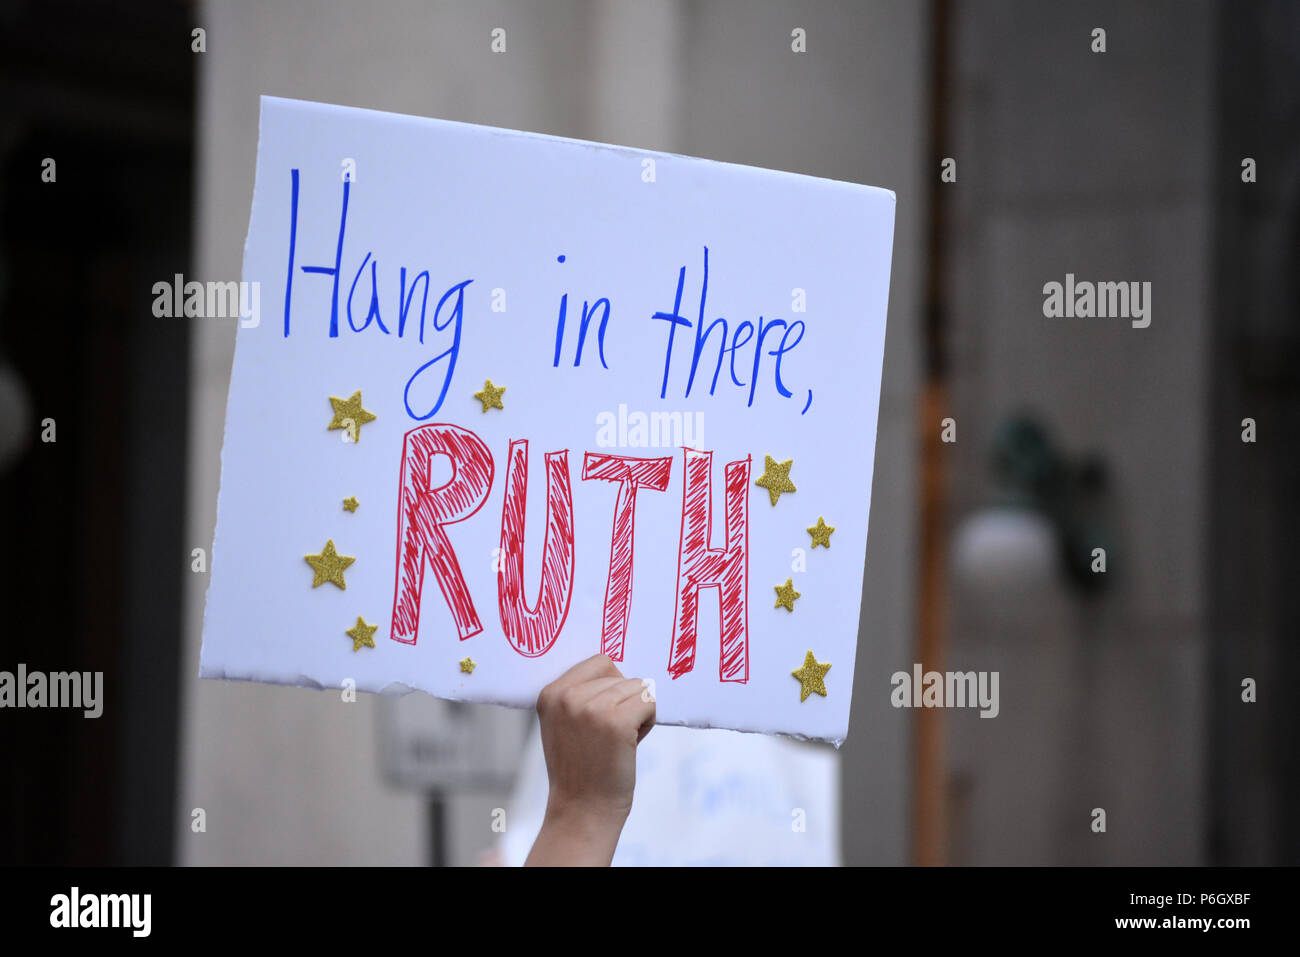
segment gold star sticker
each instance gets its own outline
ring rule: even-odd
[[[359,505],[359,501],[354,497],[350,497],[343,500],[342,504],[344,509],[350,512],[355,512]]]
[[[816,548],[819,544],[829,549],[830,541],[830,534],[835,531],[835,526],[829,526],[825,523],[824,518],[819,516],[817,525],[807,529],[812,538],[812,543],[811,548]]]
[[[359,433],[361,425],[374,421],[377,417],[362,407],[361,391],[357,390],[349,399],[345,400],[330,396],[329,400],[334,411],[334,416],[328,427],[329,430],[346,429],[349,433],[353,442],[359,442]]]
[[[319,555],[305,555],[305,559],[314,570],[313,589],[326,582],[331,582],[335,584],[341,589],[346,589],[343,571],[355,561],[355,557],[341,556],[336,551],[332,539],[327,541],[326,545]]]
[[[373,637],[379,625],[367,625],[361,616],[358,616],[356,625],[344,633],[353,638],[354,652],[364,646],[375,647]]]
[[[803,666],[791,674],[801,682],[801,703],[807,699],[810,694],[814,692],[824,697],[828,695],[823,678],[833,665],[829,663],[818,663],[811,651],[807,651]]]
[[[487,412],[490,408],[505,409],[500,397],[506,392],[505,387],[495,387],[489,378],[485,383],[484,390],[474,394],[474,398],[478,399],[482,405],[482,412]]]
[[[789,473],[792,466],[792,459],[778,464],[770,455],[765,457],[765,473],[754,483],[758,486],[765,487],[769,493],[771,504],[776,505],[782,492],[795,492],[796,488],[789,478]]]
[[[774,589],[777,593],[778,599],[774,607],[785,607],[788,611],[793,612],[793,602],[802,595],[795,590],[792,584],[792,579],[787,579],[786,584],[779,586],[774,586]]]
[[[461,672],[472,674],[477,665],[469,656],[459,662]]]

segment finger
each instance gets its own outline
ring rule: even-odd
[[[638,729],[638,743],[647,735],[655,723],[656,715],[656,703],[652,696],[638,694],[624,700],[618,707],[621,712],[627,715],[630,723],[635,723]]]
[[[621,684],[627,680],[620,675],[594,678],[569,688],[567,694],[571,699],[572,705],[587,707],[597,698],[602,696],[611,688]]]
[[[601,678],[621,680],[622,675],[606,655],[598,654],[575,664],[564,673],[542,689],[539,694],[536,707],[540,713],[557,705],[585,682]]]
[[[588,701],[588,706],[594,708],[616,708],[631,696],[640,696],[646,687],[646,683],[643,679],[635,678],[620,678],[608,684]]]
[[[595,678],[611,676],[622,676],[610,658],[603,654],[597,654],[576,664],[552,683],[557,689],[570,687]]]

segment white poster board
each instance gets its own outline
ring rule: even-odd
[[[427,119],[265,97],[243,278],[261,309],[239,324],[229,400],[200,675],[387,693],[420,689],[440,697],[533,707],[539,689],[576,662],[604,650],[626,675],[652,680],[661,723],[780,733],[841,743],[847,732],[867,537],[895,198],[881,189],[670,155]]]

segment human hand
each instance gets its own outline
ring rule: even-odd
[[[643,679],[625,678],[609,658],[603,654],[581,661],[541,691],[537,706],[549,782],[548,803],[543,825],[526,862],[530,865],[609,865],[633,800],[636,747],[655,724],[655,701]]]

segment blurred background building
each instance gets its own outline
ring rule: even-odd
[[[497,844],[493,810],[510,805],[508,773],[434,799],[384,757],[400,715],[392,701],[196,679],[206,573],[195,556],[211,542],[234,321],[155,319],[152,286],[175,275],[238,279],[252,190],[260,93],[288,96],[625,144],[884,186],[899,196],[886,359],[852,728],[839,757],[839,854],[844,863],[1095,864],[1300,863],[1300,837],[1285,808],[1300,805],[1298,603],[1300,352],[1300,10],[1282,0],[1163,2],[635,0],[114,3],[74,0],[10,0],[0,11],[0,540],[0,575],[8,617],[0,669],[103,670],[106,708],[97,721],[60,711],[0,711],[0,861],[41,863],[471,863]],[[924,668],[1001,672],[1000,715],[890,707],[890,674]],[[1152,324],[1044,318],[1043,285],[1066,278],[1151,282]],[[1091,572],[1092,548],[1106,548],[1106,572]],[[492,29],[506,30],[507,52],[490,51]],[[1257,681],[1258,701],[1242,702],[1243,679]],[[1093,808],[1106,809],[1106,833],[1092,831]],[[42,182],[44,159],[57,160],[56,182]]]

